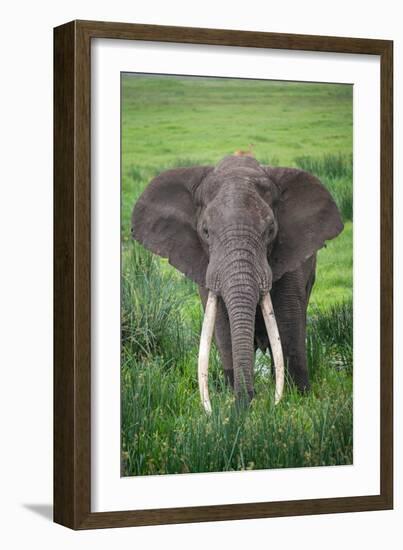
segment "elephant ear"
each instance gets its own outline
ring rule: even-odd
[[[150,250],[155,253],[168,259],[171,264],[198,284],[205,285],[205,277],[208,261],[197,233],[196,224],[196,208],[193,200],[194,192],[203,179],[214,168],[205,166],[174,169],[163,172],[151,181],[136,203],[132,213],[132,236]]]
[[[277,205],[278,234],[272,251],[270,255],[270,263],[273,273],[273,281],[278,280],[284,273],[293,271],[303,262],[324,245],[325,241],[336,237],[343,229],[343,225],[338,207],[327,190],[316,177],[309,173],[298,169],[265,167],[265,171],[278,188],[279,193]]]

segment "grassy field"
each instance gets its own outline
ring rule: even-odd
[[[352,462],[352,149],[352,87],[343,85],[307,84],[190,78],[142,77],[125,75],[122,79],[122,345],[121,381],[122,397],[122,475],[138,475],[345,464]],[[255,154],[260,163],[301,167],[317,175],[331,191],[341,211],[345,225],[343,233],[318,253],[317,279],[310,302],[308,324],[308,360],[313,389],[308,397],[301,397],[289,383],[282,403],[275,407],[273,379],[268,375],[269,360],[259,352],[255,364],[257,397],[248,411],[236,412],[231,392],[225,388],[217,350],[212,350],[210,388],[213,410],[212,417],[205,416],[200,404],[197,383],[197,355],[202,313],[195,285],[162,260],[130,240],[130,213],[136,199],[153,176],[169,167],[214,163],[238,149],[247,149],[252,142]]]

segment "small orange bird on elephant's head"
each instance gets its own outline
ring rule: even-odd
[[[249,148],[250,149],[246,150],[239,149],[234,152],[235,157],[236,156],[247,156],[254,157],[254,151],[253,153],[254,144],[249,144]]]

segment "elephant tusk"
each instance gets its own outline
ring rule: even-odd
[[[275,405],[281,400],[284,386],[284,361],[280,337],[271,299],[269,292],[263,296],[261,303],[261,307],[270,344],[274,361],[276,385],[275,396]]]
[[[200,341],[198,361],[198,379],[201,401],[206,413],[210,414],[212,409],[211,408],[208,389],[208,374],[209,356],[216,318],[217,308],[217,296],[210,291],[209,292],[204,317],[201,334]]]

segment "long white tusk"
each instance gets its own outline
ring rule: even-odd
[[[210,414],[212,409],[211,408],[208,389],[208,372],[209,356],[216,318],[217,306],[217,296],[210,291],[208,296],[202,328],[200,341],[198,363],[198,380],[201,399],[204,408],[207,413]]]
[[[272,303],[270,293],[266,293],[261,300],[261,307],[266,327],[274,361],[276,383],[275,398],[275,405],[281,400],[284,386],[284,362],[281,343]]]

